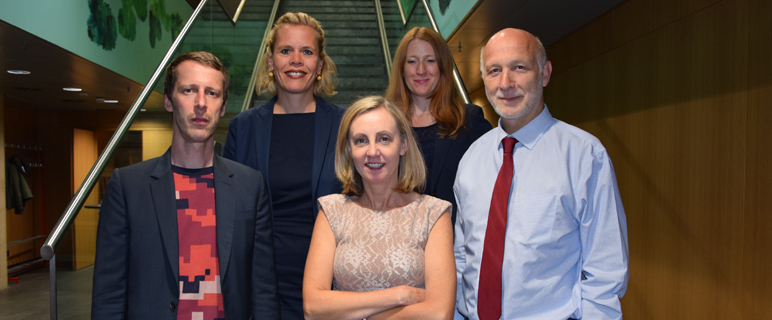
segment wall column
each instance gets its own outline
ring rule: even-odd
[[[7,234],[6,215],[4,214],[0,215],[0,290],[8,288],[7,257]],[[4,146],[0,150],[0,159],[2,160],[0,163],[0,195],[0,205],[5,213],[5,210],[5,163],[5,159],[4,112],[4,96],[0,94],[0,124],[4,124],[0,130],[0,145]]]

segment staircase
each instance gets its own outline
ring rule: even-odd
[[[418,0],[413,11],[412,15],[408,16],[408,23],[404,27],[399,10],[397,0],[381,0],[382,9],[385,27],[388,39],[392,59],[401,40],[405,33],[416,26],[425,26],[431,28],[431,23],[423,5],[420,0]],[[405,15],[409,14],[410,8],[405,8]]]
[[[282,0],[277,13],[277,18],[287,12],[303,12],[309,14],[320,22],[325,31],[326,45],[326,52],[336,64],[338,81],[336,88],[337,94],[331,97],[325,97],[326,101],[346,107],[359,98],[375,94],[382,95],[388,84],[388,75],[384,65],[384,61],[373,0],[319,1],[293,0]],[[259,107],[272,97],[263,95],[256,98],[253,105]]]
[[[375,8],[374,0],[281,0],[276,19],[287,12],[304,12],[319,20],[326,33],[326,52],[336,64],[338,71],[337,95],[324,98],[330,102],[346,107],[359,98],[370,95],[383,95],[389,80],[383,57]],[[247,88],[268,19],[275,0],[250,0],[245,3],[235,28],[215,0],[211,1],[201,13],[201,18],[193,25],[179,52],[204,50],[212,52],[222,60],[231,75],[230,97],[225,111],[230,114],[239,112],[246,92],[254,88]],[[416,25],[431,26],[422,4],[418,2],[407,26],[403,26],[396,0],[381,0],[385,26],[392,56],[405,32]],[[252,106],[261,106],[273,97],[265,94],[260,96],[253,95]],[[156,90],[163,92],[163,81],[159,81]]]

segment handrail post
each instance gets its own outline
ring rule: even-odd
[[[384,56],[385,61],[386,73],[391,80],[392,60],[388,40],[388,38],[386,34],[384,22],[380,0],[374,0],[374,4],[376,12],[376,16],[379,27],[379,30],[382,44],[382,48]]]
[[[471,104],[471,100],[462,79],[455,63],[453,60],[453,75],[454,81],[460,92],[462,96],[465,103],[467,104]],[[435,31],[441,36],[441,33],[436,23],[431,10],[428,4],[427,0],[422,0],[422,2],[429,18],[432,26]]]
[[[51,319],[56,320],[56,301],[55,248],[65,231],[69,227],[76,216],[86,198],[93,188],[95,183],[101,174],[107,161],[112,155],[122,137],[129,128],[139,110],[146,100],[177,49],[188,33],[203,8],[208,1],[202,0],[181,30],[178,36],[173,42],[166,54],[147,84],[142,90],[119,125],[115,132],[98,158],[55,226],[40,250],[41,257],[49,261],[50,271],[50,289]]]
[[[56,258],[54,254],[49,261],[49,274],[50,282],[49,286],[50,294],[49,292],[50,300],[50,320],[56,320],[58,315],[57,310],[57,296],[56,292],[57,288],[56,273]]]

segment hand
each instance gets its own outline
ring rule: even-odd
[[[398,304],[402,306],[406,306],[425,301],[425,289],[417,288],[405,285],[401,285],[393,288],[396,290]]]

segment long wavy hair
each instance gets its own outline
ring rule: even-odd
[[[394,103],[410,118],[410,106],[412,102],[412,93],[407,86],[404,77],[404,68],[407,58],[407,48],[410,41],[417,39],[425,40],[431,45],[435,53],[437,63],[440,73],[440,78],[437,87],[430,96],[430,112],[439,126],[439,133],[442,138],[455,138],[464,126],[466,109],[461,96],[452,78],[453,62],[451,53],[446,43],[439,34],[429,27],[414,27],[405,34],[396,51],[391,72],[391,78],[385,96]]]

